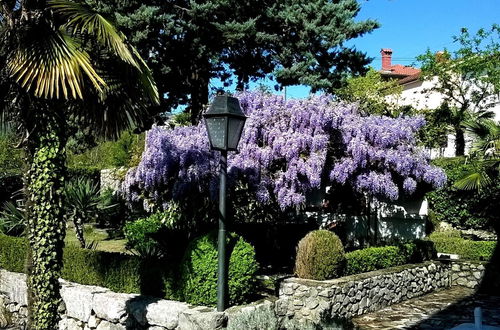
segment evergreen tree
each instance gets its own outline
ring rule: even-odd
[[[372,20],[354,21],[361,7],[356,0],[341,0],[337,1],[317,0],[306,1],[296,0],[270,1],[266,0],[230,1],[222,0],[196,1],[176,0],[172,1],[148,0],[144,1],[86,0],[100,11],[114,15],[117,24],[131,39],[153,70],[160,94],[164,96],[159,111],[169,110],[184,104],[188,106],[192,122],[196,122],[204,105],[208,103],[210,80],[217,77],[228,87],[235,80],[238,89],[244,89],[249,82],[260,78],[274,76],[276,87],[300,84],[309,85],[314,92],[320,90],[330,92],[340,87],[348,76],[363,73],[370,59],[355,49],[344,46],[345,42],[369,32],[378,27],[378,23]]]

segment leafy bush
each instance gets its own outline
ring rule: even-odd
[[[483,191],[466,191],[458,190],[453,186],[456,181],[475,169],[473,164],[466,164],[464,158],[448,158],[435,160],[434,164],[445,169],[448,179],[448,181],[445,187],[427,194],[430,209],[433,211],[433,216],[439,221],[446,221],[456,227],[467,229],[483,229],[492,225],[492,221],[494,221],[500,217],[498,205],[500,202],[500,180]]]
[[[445,231],[436,231],[431,234],[428,238],[432,241],[436,239],[443,239],[458,238],[462,238],[461,233],[459,230],[447,230]]]
[[[345,255],[343,246],[339,237],[332,232],[325,230],[317,230],[309,233],[303,238],[298,243],[295,267],[295,273],[301,278],[320,280],[335,278],[341,275],[345,262]]]
[[[431,235],[430,239],[434,244],[438,252],[444,253],[457,254],[464,259],[487,261],[491,259],[497,246],[497,242],[493,241],[477,241],[467,240],[457,237],[442,237]]]
[[[158,297],[173,298],[175,285],[174,278],[171,272],[167,270],[167,266],[157,261],[153,262],[129,255],[85,249],[72,246],[64,247],[62,278],[74,282],[87,285],[95,285],[105,287],[117,292],[146,294]],[[27,239],[12,237],[0,234],[0,267],[7,270],[17,272],[24,272],[25,268],[26,255],[29,247]],[[175,265],[170,265],[171,269],[175,269]]]
[[[73,168],[87,168],[104,169],[120,167],[127,167],[136,166],[140,159],[144,146],[145,134],[137,135],[130,132],[123,132],[118,140],[114,141],[103,141],[95,147],[80,154],[68,153],[68,167]]]
[[[215,230],[192,241],[188,246],[181,265],[181,278],[179,284],[180,288],[179,293],[182,299],[192,304],[212,306],[216,305],[217,270],[218,266],[217,259],[217,236]],[[227,239],[227,253],[229,257],[228,273],[229,303],[231,305],[245,302],[253,291],[255,284],[254,276],[258,268],[258,265],[255,259],[255,253],[254,248],[241,237],[231,232]]]
[[[13,147],[16,141],[14,135],[10,132],[5,132],[0,126],[0,178],[5,176],[18,175],[22,173],[22,169],[24,166],[23,157],[23,153],[21,149]]]
[[[374,247],[354,251],[346,254],[346,267],[344,273],[345,275],[349,275],[372,271],[410,263],[418,263],[423,261],[432,259],[435,256],[436,252],[432,242],[426,241],[421,241],[417,240],[417,241],[396,246]]]
[[[158,232],[164,227],[160,213],[156,213],[148,217],[136,220],[136,221],[126,223],[124,227],[124,233],[127,240],[126,246],[128,249],[132,249],[136,251],[140,254],[149,250],[157,248],[159,244],[152,236]]]

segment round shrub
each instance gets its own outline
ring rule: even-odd
[[[317,230],[309,233],[303,238],[298,243],[295,269],[295,273],[301,278],[320,280],[324,280],[339,277],[343,270],[345,263],[345,252],[341,241],[338,236],[331,232],[326,230]]]
[[[217,234],[215,231],[198,238],[189,243],[181,264],[180,294],[182,299],[192,304],[199,305],[215,306],[217,301],[217,270],[218,266],[217,257]],[[245,302],[255,287],[255,281],[254,276],[258,268],[258,265],[255,259],[255,249],[241,237],[233,233],[229,233],[227,240],[227,255],[229,255],[228,277],[229,297],[229,304],[232,305]]]

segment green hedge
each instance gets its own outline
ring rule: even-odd
[[[496,248],[497,242],[491,241],[476,241],[461,239],[463,238],[431,238],[438,252],[444,253],[457,254],[464,259],[487,261],[491,259]]]
[[[411,263],[417,263],[432,259],[435,256],[436,252],[432,242],[428,241],[417,240],[411,243],[408,243],[397,246],[373,247],[346,253],[346,265],[344,275],[351,275]]]
[[[174,295],[175,281],[172,274],[168,269],[176,268],[175,265],[166,265],[158,261],[149,260],[130,255],[92,250],[69,246],[64,248],[64,266],[62,272],[62,279],[86,285],[93,285],[105,287],[117,292],[130,293],[138,293],[169,298]],[[26,239],[7,236],[0,233],[0,267],[7,270],[17,272],[25,272],[26,254],[28,250],[28,244]]]

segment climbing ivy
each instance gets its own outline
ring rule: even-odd
[[[63,211],[62,198],[64,179],[64,167],[65,155],[62,119],[53,111],[42,111],[37,116],[33,143],[31,147],[31,165],[27,175],[27,182],[29,222],[30,262],[29,276],[30,296],[30,329],[57,329],[59,320],[57,310],[61,301],[58,280],[60,276],[62,265],[62,251],[64,243],[65,225],[63,218]]]

